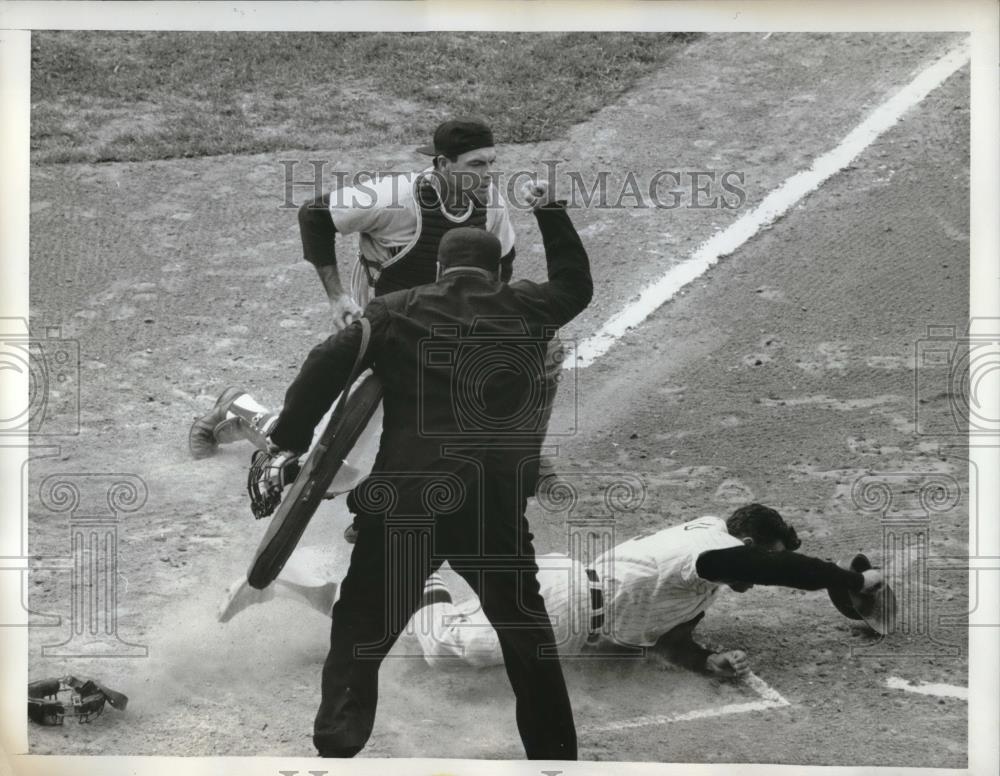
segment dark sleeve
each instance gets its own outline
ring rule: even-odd
[[[331,194],[327,194],[307,202],[298,210],[298,219],[305,260],[318,267],[331,265],[336,266],[335,240],[336,230],[329,208]]]
[[[301,453],[308,449],[316,426],[345,387],[358,353],[362,337],[362,325],[356,321],[349,326],[313,348],[285,395],[284,405],[270,436],[273,443],[282,449]],[[366,307],[364,316],[372,323],[372,337],[362,362],[362,368],[370,367],[377,350],[377,340],[383,335],[387,317],[384,307],[376,299]]]
[[[586,308],[592,297],[593,287],[588,256],[564,206],[560,201],[537,209],[535,213],[543,239],[549,282],[542,285],[549,298],[552,311],[552,322],[559,326],[564,325]]]
[[[736,547],[707,551],[698,556],[696,563],[696,571],[701,578],[712,582],[735,581],[753,584],[786,586],[806,590],[815,590],[833,587],[845,587],[851,590],[860,591],[864,583],[862,574],[844,569],[831,562],[790,551],[778,552],[769,552],[750,546]]]
[[[515,258],[515,250],[513,247],[508,253],[501,257],[500,262],[500,280],[506,283],[511,280],[513,272],[513,262]]]

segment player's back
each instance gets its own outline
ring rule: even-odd
[[[725,522],[717,517],[708,516],[653,533],[641,535],[620,544],[598,559],[597,570],[603,582],[609,627],[615,641],[624,644],[650,646],[665,632],[693,618],[712,604],[719,585],[702,579],[697,575],[696,562],[699,555],[707,550],[738,546],[740,541],[728,533]]]

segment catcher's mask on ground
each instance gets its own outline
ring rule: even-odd
[[[39,724],[53,726],[62,725],[66,717],[75,717],[78,723],[90,722],[102,713],[106,702],[116,709],[125,710],[129,699],[123,694],[109,689],[91,679],[80,680],[72,676],[40,680],[28,684],[28,718]]]

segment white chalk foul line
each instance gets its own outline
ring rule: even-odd
[[[597,726],[587,726],[586,732],[608,732],[640,727],[664,725],[670,723],[729,715],[789,706],[789,702],[768,684],[751,672],[743,678],[742,682],[760,696],[760,700],[708,708],[670,715],[653,715],[612,722]]]
[[[791,704],[779,693],[773,688],[751,671],[741,681],[760,696],[764,700],[777,706],[787,706]]]
[[[885,684],[891,689],[901,690],[913,693],[942,697],[951,697],[968,701],[968,688],[938,683],[931,683],[915,685],[904,679],[897,677],[889,677]]]
[[[732,253],[766,226],[772,223],[825,181],[847,166],[867,147],[969,60],[970,55],[967,40],[919,73],[912,81],[878,107],[834,148],[816,160],[811,167],[790,177],[755,208],[698,247],[689,259],[667,271],[661,278],[642,290],[637,298],[609,320],[593,335],[578,343],[575,359],[567,359],[562,366],[567,369],[587,367],[606,352],[629,330],[637,326],[685,286],[704,273],[722,257]]]

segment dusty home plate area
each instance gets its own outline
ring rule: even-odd
[[[952,423],[948,367],[928,365],[915,402],[915,374],[930,326],[957,327],[940,348],[960,348],[968,322],[968,66],[947,75],[885,132],[864,143],[850,164],[792,202],[783,218],[753,230],[714,265],[564,379],[554,422],[576,431],[554,439],[560,471],[580,496],[572,510],[528,506],[539,553],[566,550],[569,524],[602,511],[604,487],[617,476],[638,476],[645,493],[640,505],[608,516],[618,539],[758,500],[776,508],[797,527],[803,552],[837,560],[863,550],[901,579],[898,628],[884,638],[837,613],[824,593],[758,587],[741,596],[726,590],[698,629],[703,641],[747,651],[754,675],[742,683],[708,678],[642,659],[571,660],[565,667],[585,759],[965,767],[968,580],[958,559],[968,554],[970,468]],[[420,162],[408,146],[137,163],[35,166],[31,175],[31,315],[79,345],[79,436],[39,437],[26,485],[31,553],[52,560],[28,578],[31,677],[90,675],[131,696],[130,706],[82,727],[30,728],[30,750],[36,754],[312,755],[311,732],[330,621],[293,603],[255,606],[224,626],[214,619],[227,584],[244,572],[264,526],[252,520],[244,489],[250,447],[233,445],[207,461],[193,462],[186,449],[187,428],[225,386],[236,383],[275,407],[310,346],[328,335],[327,304],[311,267],[301,260],[295,211],[283,208],[285,159],[327,158],[336,169],[415,169]],[[500,148],[501,169],[555,159],[586,177],[602,169],[648,176],[659,170],[735,170],[744,173],[746,201],[740,208],[579,208],[572,213],[593,261],[596,292],[592,307],[563,333],[567,340],[583,344],[644,288],[681,264],[823,154],[960,42],[955,36],[895,36],[878,46],[776,35],[701,38],[688,53],[557,142]],[[405,636],[384,667],[377,725],[366,756],[521,758],[512,698],[503,670],[432,669],[419,659],[415,637]],[[117,572],[72,595],[72,563],[115,548],[71,544],[86,515],[117,541]],[[303,542],[334,575],[345,569],[344,507],[335,502],[322,506]],[[530,214],[517,212],[518,274],[539,279],[545,269]],[[74,508],[44,490],[51,475],[75,481],[87,501]],[[115,612],[85,621],[94,585],[118,595]],[[132,475],[135,491],[109,509],[110,474]],[[892,504],[859,495],[871,480],[885,484]],[[930,508],[918,496],[928,487],[943,496]],[[915,421],[930,418],[932,433],[917,433]]]

